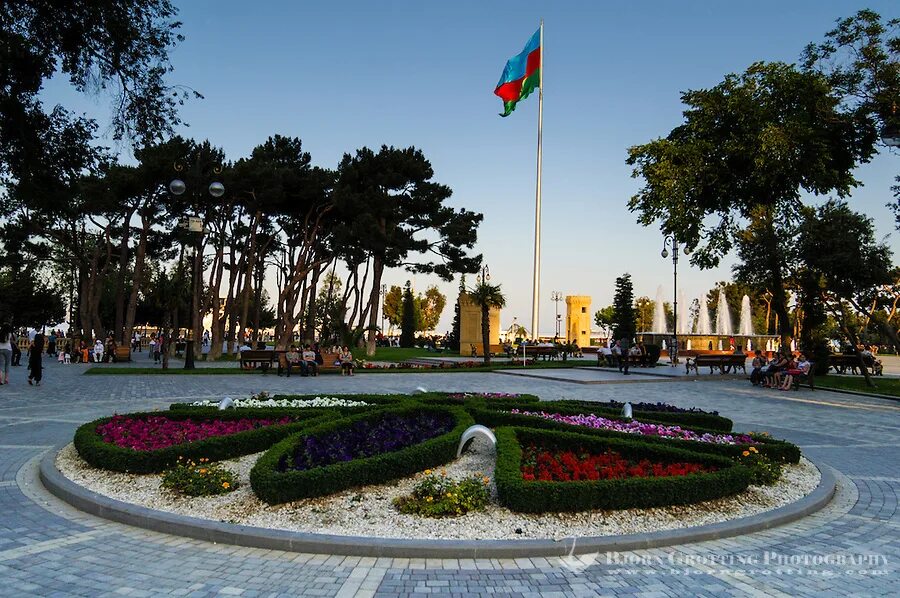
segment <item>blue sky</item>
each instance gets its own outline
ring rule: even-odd
[[[554,312],[550,291],[593,296],[593,310],[611,303],[615,277],[627,271],[633,274],[636,294],[655,297],[658,284],[672,297],[671,261],[660,258],[661,240],[658,229],[640,227],[624,205],[639,186],[624,161],[628,147],[666,134],[681,122],[680,91],[716,85],[728,72],[740,72],[756,60],[795,62],[807,42],[820,41],[836,20],[869,6],[887,18],[900,16],[897,0],[862,3],[834,0],[730,2],[599,1],[591,2],[259,2],[194,0],[177,2],[186,40],[174,51],[172,82],[193,87],[206,96],[181,110],[190,127],[182,133],[223,147],[229,160],[248,155],[253,147],[275,133],[300,137],[317,165],[335,167],[343,153],[383,144],[420,147],[433,164],[437,180],[453,188],[452,204],[484,213],[477,246],[509,299],[500,324],[530,323],[537,94],[522,103],[511,117],[500,119],[501,103],[492,92],[507,59],[518,52],[544,17],[544,137],[541,332],[553,333]],[[900,169],[900,154],[883,154],[857,172],[865,186],[854,192],[850,205],[874,218],[881,236],[893,233],[893,214],[887,209],[893,177]],[[702,271],[679,263],[679,288],[691,299],[730,275],[730,258],[718,270]],[[49,83],[44,98],[107,119],[105,99],[78,99],[59,82]],[[387,273],[386,282],[400,284],[411,276],[400,271]],[[419,275],[414,282],[420,289],[438,280]],[[447,307],[440,330],[449,328],[453,310]],[[453,297],[457,282],[438,285]]]

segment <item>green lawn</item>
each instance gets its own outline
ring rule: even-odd
[[[199,366],[195,369],[185,370],[179,363],[166,370],[156,367],[141,368],[131,367],[93,367],[85,371],[85,375],[239,375],[263,375],[262,370],[245,370],[238,367],[230,368],[216,368]],[[415,373],[457,373],[488,372],[504,369],[520,368],[523,366],[512,366],[507,363],[493,363],[489,366],[482,366],[463,368],[376,368],[370,369],[358,368],[355,373],[364,374]],[[592,366],[592,362],[576,360],[567,362],[557,361],[543,361],[527,366],[528,369],[559,369]],[[319,372],[324,375],[336,375],[340,373],[340,369],[326,369]],[[276,374],[276,369],[272,369],[265,375],[272,375]]]
[[[865,393],[888,395],[900,397],[900,379],[893,378],[875,377],[870,378],[875,384],[875,388],[868,387],[863,376],[842,376],[829,375],[814,378],[816,387],[855,391]]]

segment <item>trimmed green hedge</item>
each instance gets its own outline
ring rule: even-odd
[[[381,483],[410,475],[423,470],[441,465],[454,459],[462,433],[474,423],[470,415],[459,407],[417,404],[386,408],[374,413],[365,413],[323,423],[307,429],[280,442],[265,453],[257,462],[250,474],[251,485],[256,495],[269,504],[276,504],[299,499],[326,495],[352,487]],[[308,436],[321,436],[363,420],[372,420],[388,415],[411,415],[424,412],[450,413],[455,418],[455,426],[451,431],[414,446],[407,447],[400,450],[346,462],[340,462],[307,470],[279,472],[276,467],[281,457],[288,454]]]
[[[74,445],[80,456],[91,465],[98,468],[129,473],[157,473],[174,466],[179,456],[189,459],[207,458],[212,462],[264,451],[280,440],[298,432],[310,425],[333,419],[335,412],[321,409],[308,409],[303,411],[295,410],[289,414],[299,420],[294,424],[268,426],[231,435],[214,437],[195,442],[176,445],[153,451],[140,451],[121,447],[105,442],[96,431],[96,427],[110,421],[113,417],[105,417],[80,426],[75,434]],[[174,420],[206,420],[211,419],[234,420],[247,418],[250,414],[245,410],[233,410],[209,412],[204,408],[202,414],[190,411],[149,412],[122,414],[131,418],[164,417]],[[258,409],[251,414],[254,419],[264,419],[288,415],[284,410],[268,409]]]
[[[497,462],[495,477],[500,502],[511,510],[536,513],[549,512],[568,512],[599,509],[645,508],[694,503],[736,494],[746,489],[750,480],[750,470],[728,458],[645,443],[640,441],[593,437],[574,433],[532,430],[521,428],[501,427],[496,430],[497,442]],[[716,472],[692,474],[686,476],[635,478],[608,480],[556,482],[552,481],[525,481],[521,473],[522,444],[533,442],[549,449],[576,450],[580,448],[597,453],[612,449],[628,459],[649,459],[659,462],[693,462],[718,468]]]
[[[624,439],[640,439],[640,442],[730,457],[738,456],[750,446],[738,444],[729,445],[633,434],[622,432],[571,425],[534,416],[506,413],[496,410],[470,405],[467,409],[477,423],[488,427],[511,426],[526,428],[556,430],[600,437]],[[786,441],[758,435],[753,435],[754,439],[761,444],[754,445],[760,453],[774,461],[785,463],[798,463],[800,458],[800,448]],[[714,431],[691,427],[694,431],[720,433]]]

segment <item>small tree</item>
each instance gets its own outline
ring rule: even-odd
[[[485,281],[481,281],[470,291],[471,299],[481,308],[482,316],[481,321],[483,352],[483,357],[485,365],[490,365],[490,310],[493,308],[503,308],[506,304],[506,299],[501,290],[500,285],[492,285]]]
[[[417,327],[416,323],[415,302],[411,287],[410,281],[407,281],[403,293],[403,303],[401,329],[400,346],[406,348],[414,347],[415,332]]]
[[[454,317],[452,325],[452,330],[448,342],[449,348],[455,351],[459,351],[460,347],[460,306],[458,297],[454,307]],[[465,292],[465,275],[463,274],[460,279],[459,292],[460,294]]]
[[[636,330],[636,316],[634,306],[634,298],[633,287],[630,274],[626,273],[616,279],[616,288],[613,303],[614,312],[612,324],[613,337],[616,339],[626,338],[630,340],[634,337]]]

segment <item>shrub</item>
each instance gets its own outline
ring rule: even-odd
[[[263,427],[226,436],[215,436],[193,442],[174,445],[154,450],[139,451],[105,442],[97,431],[98,427],[110,422],[113,418],[108,416],[83,425],[75,432],[74,445],[80,456],[94,467],[129,473],[157,473],[175,465],[179,456],[197,461],[201,457],[216,461],[263,451],[282,439],[303,429],[308,425],[334,418],[334,412],[323,410],[295,410],[291,416],[293,423]],[[167,411],[166,417],[171,420],[183,420],[202,421],[207,420],[232,421],[248,418],[246,411],[198,410]],[[261,419],[285,416],[285,410],[255,410],[253,416]],[[158,417],[160,412],[129,413],[128,418],[145,418]]]
[[[547,430],[501,427],[495,431],[497,438],[497,466],[495,475],[500,502],[512,510],[524,512],[570,512],[595,509],[645,508],[693,503],[724,497],[743,491],[749,485],[750,471],[726,457],[662,446],[642,441],[593,437],[588,435]],[[585,450],[595,453],[613,451],[631,460],[648,460],[665,464],[692,463],[701,465],[711,471],[671,477],[657,477],[569,481],[525,481],[521,470],[524,445],[533,444],[553,450]]]
[[[426,477],[418,483],[410,495],[396,498],[393,503],[401,513],[414,514],[430,517],[440,517],[462,515],[470,511],[481,510],[487,505],[489,498],[488,488],[489,478],[477,475],[458,481],[447,478],[445,471],[439,475],[429,470],[425,470]]]
[[[474,423],[471,417],[459,407],[403,403],[374,412],[352,415],[342,419],[322,423],[279,442],[262,456],[251,471],[250,478],[253,489],[262,500],[270,504],[275,504],[303,498],[326,495],[355,486],[381,483],[446,463],[454,458],[463,431]],[[391,451],[344,460],[348,455],[342,452],[335,438],[346,437],[348,429],[358,433],[365,427],[376,427],[388,418],[413,417],[422,414],[449,418],[451,429],[417,444],[401,447]],[[315,446],[316,456],[312,458],[302,452]]]
[[[765,456],[759,453],[756,447],[750,446],[739,455],[734,458],[736,462],[748,468],[751,474],[751,484],[756,485],[773,485],[780,479],[782,472],[782,468],[781,464],[774,462]]]
[[[206,496],[223,494],[235,490],[239,485],[234,474],[217,463],[211,463],[205,458],[200,458],[197,462],[179,457],[175,466],[164,472],[161,485],[176,492],[190,496]]]

